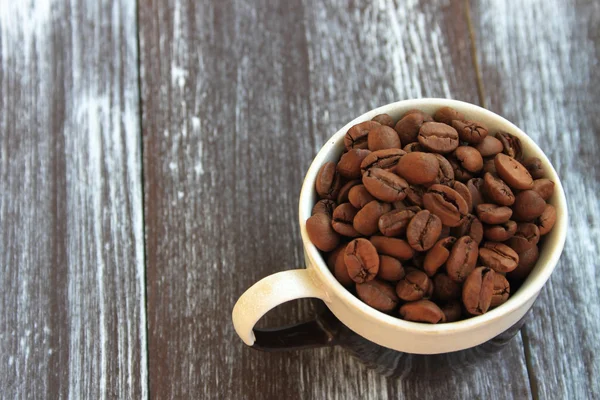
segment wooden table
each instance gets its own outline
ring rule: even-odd
[[[366,2],[299,0],[213,1],[173,0],[127,1],[0,1],[0,393],[7,398],[157,398],[258,399],[517,398],[600,398],[600,116],[600,4],[595,1],[388,1]],[[391,380],[367,369],[339,348],[265,354],[246,348],[235,334],[229,316],[236,298],[253,282],[276,271],[300,267],[303,261],[296,211],[303,176],[318,149],[330,135],[355,116],[379,105],[414,97],[450,97],[485,106],[522,126],[549,156],[563,179],[569,204],[570,230],[561,262],[536,303],[527,324],[505,350],[473,371],[458,370],[435,381],[420,375]],[[263,327],[305,320],[311,312],[307,302],[294,302],[267,315]]]

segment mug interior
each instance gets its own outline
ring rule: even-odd
[[[299,218],[304,247],[323,281],[325,288],[348,305],[375,316],[381,323],[417,333],[432,334],[441,334],[451,332],[466,331],[491,322],[514,311],[536,296],[550,276],[557,263],[564,246],[568,220],[567,206],[563,187],[555,170],[546,156],[533,140],[511,122],[488,110],[469,103],[448,99],[426,98],[396,102],[372,110],[358,117],[343,127],[326,142],[313,161],[306,175],[301,191],[299,205]],[[306,221],[311,215],[312,208],[318,198],[314,186],[317,172],[325,162],[332,161],[337,162],[344,149],[343,138],[348,129],[355,124],[372,119],[376,115],[386,113],[397,121],[407,110],[415,108],[432,115],[435,111],[444,106],[449,106],[464,114],[466,119],[478,121],[486,125],[492,135],[501,130],[517,136],[521,141],[524,157],[535,156],[541,160],[547,178],[555,182],[555,190],[548,202],[556,208],[557,219],[552,231],[544,236],[544,241],[536,266],[518,290],[502,305],[484,314],[460,321],[435,325],[406,321],[371,308],[343,287],[329,270],[319,251],[311,242],[306,231]]]

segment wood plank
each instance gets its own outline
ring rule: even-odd
[[[473,372],[454,370],[450,379],[434,383],[420,375],[392,381],[367,369],[340,348],[287,353],[260,353],[244,347],[231,326],[230,313],[236,299],[250,284],[271,273],[301,266],[303,259],[296,213],[299,189],[310,161],[323,142],[350,118],[376,106],[407,97],[444,96],[477,102],[478,96],[463,5],[438,1],[425,3],[380,1],[369,7],[313,0],[281,2],[231,0],[206,3],[180,0],[154,2],[139,9],[142,76],[145,189],[146,209],[150,391],[155,397],[253,398],[391,398],[403,394],[419,397],[463,397],[470,394],[519,399],[530,395],[520,336],[505,351]],[[261,324],[274,326],[306,319],[312,313],[307,302],[294,302],[269,313]],[[502,380],[493,379],[488,370],[501,370]]]
[[[597,155],[600,150],[600,121],[597,117],[597,105],[600,98],[598,59],[600,52],[600,6],[599,2],[577,1],[549,2],[540,0],[519,3],[492,0],[472,3],[478,49],[487,103],[491,109],[502,114],[524,129],[542,148],[556,167],[566,191],[569,208],[570,223],[566,246],[559,264],[535,305],[532,316],[523,331],[533,392],[535,398],[593,398],[600,393],[600,356],[596,350],[600,341],[600,288],[598,256],[600,249],[600,160]]]
[[[95,1],[5,1],[0,6],[0,188],[0,386],[3,398],[147,398],[147,380],[142,193],[135,5],[131,2]]]

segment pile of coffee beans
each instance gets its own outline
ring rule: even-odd
[[[419,110],[410,110],[397,123],[387,114],[378,115],[370,121],[360,123],[350,128],[344,138],[345,150],[338,162],[327,162],[319,169],[315,186],[319,199],[306,223],[308,235],[316,247],[324,252],[329,267],[339,282],[369,306],[409,321],[432,323],[451,322],[482,314],[504,303],[533,268],[538,258],[540,239],[552,229],[556,219],[556,209],[546,201],[553,195],[554,183],[545,177],[541,161],[536,157],[523,158],[520,139],[501,130],[492,135],[482,123],[468,120],[455,109],[444,107],[431,116]]]

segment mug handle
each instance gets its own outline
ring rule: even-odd
[[[333,344],[333,334],[327,331],[316,319],[295,325],[286,327],[266,329],[255,329],[254,327],[258,320],[274,307],[291,300],[302,298],[317,298],[328,302],[328,297],[323,289],[316,285],[308,269],[296,269],[276,273],[264,278],[253,285],[243,293],[234,306],[232,313],[232,318],[235,330],[245,344],[259,350],[269,351],[288,350],[328,346]]]

